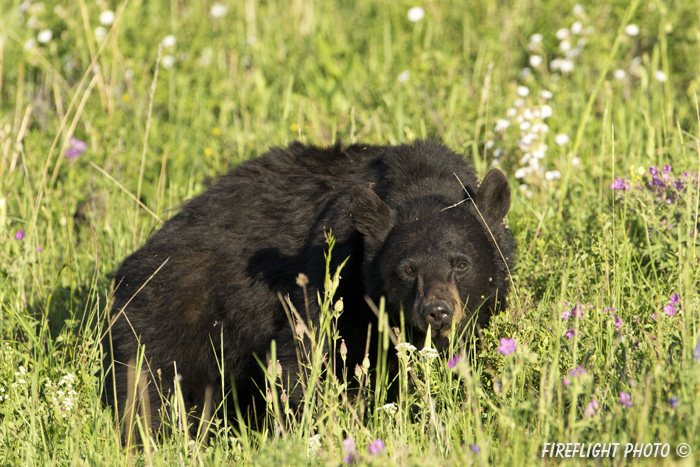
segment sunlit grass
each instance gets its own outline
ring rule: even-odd
[[[700,160],[700,126],[696,95],[700,85],[697,5],[691,1],[583,5],[536,1],[416,4],[401,2],[190,2],[130,0],[126,2],[5,2],[0,8],[0,422],[0,465],[89,464],[282,464],[319,463],[529,465],[538,461],[545,443],[623,443],[664,443],[671,444],[666,463],[680,462],[675,445],[688,442],[694,457],[700,448],[700,361],[697,230]],[[508,223],[520,246],[509,308],[482,331],[479,346],[468,352],[455,347],[439,358],[404,345],[393,397],[364,367],[346,368],[337,361],[335,377],[324,372],[322,351],[308,348],[305,412],[294,414],[283,398],[272,397],[258,429],[217,417],[208,440],[190,438],[176,403],[167,406],[170,422],[157,440],[136,451],[123,449],[113,415],[100,399],[105,369],[100,345],[110,304],[110,272],[182,205],[236,163],[292,141],[398,143],[417,138],[439,139],[472,159],[480,175],[496,164],[509,176],[514,195]],[[337,297],[323,296],[328,320],[313,335],[319,345],[365,347],[333,334]],[[283,396],[274,362],[268,369],[268,389]]]

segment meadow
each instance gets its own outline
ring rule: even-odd
[[[0,4],[0,404],[0,465],[275,465],[355,463],[373,465],[613,465],[658,462],[664,465],[694,465],[700,457],[700,268],[697,215],[700,196],[700,10],[694,0],[600,1],[583,4],[546,0],[406,2],[279,0],[80,0],[73,2],[3,0]],[[513,196],[507,222],[519,246],[508,310],[493,318],[470,353],[456,346],[444,355],[400,345],[399,397],[388,399],[383,378],[369,379],[363,366],[328,375],[320,347],[308,350],[309,392],[301,418],[271,397],[265,422],[255,428],[217,418],[209,437],[189,437],[176,401],[170,407],[172,424],[137,449],[123,449],[112,412],[100,400],[106,363],[100,346],[110,306],[110,273],[177,209],[237,163],[289,142],[398,144],[421,138],[440,140],[472,161],[480,177],[495,165],[509,177]],[[314,331],[318,342],[339,343],[329,324]],[[332,286],[322,298],[330,324],[336,312]],[[274,364],[269,370],[269,390],[277,392]],[[347,387],[361,386],[359,397]]]

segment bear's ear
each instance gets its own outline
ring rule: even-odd
[[[507,179],[503,173],[497,169],[493,169],[485,176],[480,185],[476,197],[476,206],[484,217],[492,222],[497,223],[501,222],[510,209],[510,187]]]
[[[385,240],[395,223],[396,212],[383,202],[372,189],[364,185],[358,185],[353,188],[350,200],[350,212],[357,230],[364,235],[366,241],[370,242],[372,246],[379,247]]]

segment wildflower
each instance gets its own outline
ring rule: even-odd
[[[669,400],[669,403],[673,409],[676,409],[678,406],[678,399],[676,396],[672,396]]]
[[[614,79],[618,80],[619,81],[624,80],[626,77],[626,73],[625,71],[621,69],[617,69],[613,74]]]
[[[506,356],[516,351],[516,345],[514,339],[508,338],[500,338],[500,345],[498,349],[498,352]]]
[[[425,15],[425,10],[421,7],[417,6],[417,7],[410,8],[407,13],[407,14],[409,21],[414,22],[414,23],[419,21],[423,19]]]
[[[575,332],[574,329],[569,329],[565,335],[568,339],[570,339],[575,336]]]
[[[455,355],[448,361],[448,368],[450,369],[454,369],[459,361],[460,360],[459,356]]]
[[[516,93],[521,97],[526,97],[528,96],[530,91],[529,90],[527,87],[523,86],[518,86]]]
[[[175,62],[175,58],[170,55],[165,55],[162,59],[162,65],[164,69],[171,69]]]
[[[582,5],[578,4],[573,7],[573,12],[576,16],[580,16],[583,14],[584,10]]]
[[[623,323],[621,318],[618,316],[617,315],[614,326],[616,329],[620,329]]]
[[[369,454],[374,455],[378,454],[384,451],[385,449],[385,445],[382,439],[379,438],[369,444],[368,449]]]
[[[94,29],[94,31],[95,39],[99,42],[103,41],[107,35],[107,29],[101,26],[100,26]]]
[[[561,40],[565,40],[569,35],[569,30],[565,28],[561,28],[556,32],[556,36],[561,42]]]
[[[693,351],[693,355],[694,359],[698,362],[700,362],[700,341],[699,341]]]
[[[581,34],[583,30],[583,26],[581,22],[580,21],[576,21],[571,27],[571,33],[575,35],[577,35]]]
[[[674,305],[678,304],[679,300],[679,296],[678,293],[674,293],[670,298],[670,302],[668,302],[672,305]]]
[[[551,117],[553,113],[552,110],[551,106],[544,104],[541,108],[541,115],[542,119],[545,119]]]
[[[433,348],[429,347],[425,347],[419,351],[420,355],[424,358],[428,360],[431,360],[437,357],[438,357],[439,354],[437,350]]]
[[[39,245],[36,249],[37,252],[42,252],[43,250],[44,249],[40,246]]]
[[[49,29],[45,29],[38,33],[37,40],[40,43],[45,44],[52,40],[53,35],[52,31]]]
[[[542,56],[538,55],[533,55],[529,57],[529,62],[532,67],[536,68],[540,66],[542,64],[543,60]]]
[[[66,151],[65,156],[70,160],[75,160],[79,156],[85,153],[87,149],[87,143],[78,139],[73,137],[69,140],[70,146]]]
[[[634,24],[628,24],[624,29],[625,34],[629,35],[630,36],[636,36],[639,34],[640,30],[638,26]]]
[[[210,11],[210,15],[214,18],[220,18],[226,15],[227,13],[227,7],[219,3],[215,3],[211,8]]]
[[[385,411],[387,414],[391,415],[395,415],[398,411],[398,406],[394,403],[388,403],[378,408],[377,410]]]
[[[104,10],[106,11],[101,12],[99,16],[99,20],[102,25],[104,26],[108,26],[112,25],[115,19],[115,14],[113,11],[109,10]]]
[[[530,37],[529,47],[531,49],[543,42],[543,35],[538,33],[534,34]]]
[[[667,305],[663,307],[664,312],[667,316],[672,317],[674,316],[676,311],[677,311],[677,308],[670,304],[667,304]]]
[[[555,137],[555,141],[557,145],[562,146],[568,143],[570,140],[569,136],[567,134],[561,133],[562,134],[557,134]]]
[[[623,405],[628,408],[632,407],[633,404],[631,399],[631,395],[628,393],[622,391],[619,393],[620,403],[622,405]]]
[[[568,387],[570,384],[570,379],[565,377],[562,382],[562,384],[566,387]]]
[[[630,182],[625,179],[627,178],[624,177],[620,178],[616,178],[610,186],[610,189],[616,191],[614,190],[626,191],[630,190],[631,186]]]
[[[574,64],[572,60],[568,59],[564,59],[559,62],[561,63],[560,64],[559,69],[562,73],[567,74],[573,71],[574,67]]]
[[[25,237],[25,233],[23,229],[21,229],[17,231],[15,237],[16,240],[23,240]]]
[[[654,73],[654,75],[655,79],[660,82],[666,82],[668,78],[667,79],[667,75],[662,71],[659,70]]]
[[[348,350],[344,339],[341,340],[340,351],[341,357],[345,362],[347,355]]]
[[[355,441],[351,438],[346,438],[343,442],[343,450],[347,455],[343,458],[343,462],[347,464],[352,464],[358,461],[359,459],[357,454],[356,449]]]
[[[417,350],[415,346],[411,344],[406,342],[402,342],[397,345],[396,346],[397,353],[401,354],[406,353],[411,353]]]
[[[470,449],[476,454],[478,455],[480,452],[481,451],[479,446],[476,444],[472,444],[471,446],[470,444]]]
[[[562,313],[561,318],[565,320],[568,320],[571,316],[571,312],[567,310],[563,310]]]
[[[410,73],[408,70],[404,70],[398,75],[397,79],[399,83],[403,83],[408,81],[410,77]]]
[[[163,38],[161,42],[162,46],[167,48],[172,47],[176,44],[176,39],[174,35],[170,34]]]
[[[597,414],[600,408],[600,406],[597,400],[593,399],[588,404],[585,410],[584,411],[584,416],[587,417],[592,417]]]
[[[494,131],[499,132],[501,132],[509,127],[511,123],[510,120],[504,119],[498,119],[495,126]]]
[[[321,436],[319,433],[308,439],[307,452],[307,456],[316,455],[320,450],[322,446],[321,440]]]

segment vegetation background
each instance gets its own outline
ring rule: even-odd
[[[697,222],[700,155],[697,95],[700,85],[700,8],[693,0],[575,2],[546,0],[405,2],[281,0],[124,0],[33,1],[1,0],[0,13],[0,465],[232,464],[309,464],[498,465],[593,463],[592,459],[541,458],[545,443],[622,443],[615,457],[604,457],[599,464],[636,463],[645,451],[624,453],[626,443],[669,443],[656,452],[662,463],[695,465],[700,454],[700,368]],[[442,358],[403,346],[400,399],[390,402],[378,388],[364,387],[363,397],[347,399],[346,381],[367,378],[363,368],[320,379],[303,424],[272,403],[265,425],[254,431],[219,419],[209,440],[190,439],[178,424],[178,412],[158,443],[135,450],[122,449],[112,413],[100,401],[104,369],[100,345],[110,301],[109,273],[187,200],[203,191],[219,174],[273,146],[297,140],[321,144],[342,142],[399,143],[418,138],[437,139],[466,155],[482,177],[495,164],[509,176],[514,195],[508,222],[520,248],[509,310],[493,319],[476,354],[465,355],[457,348]],[[308,367],[317,377],[323,367],[317,357]]]

